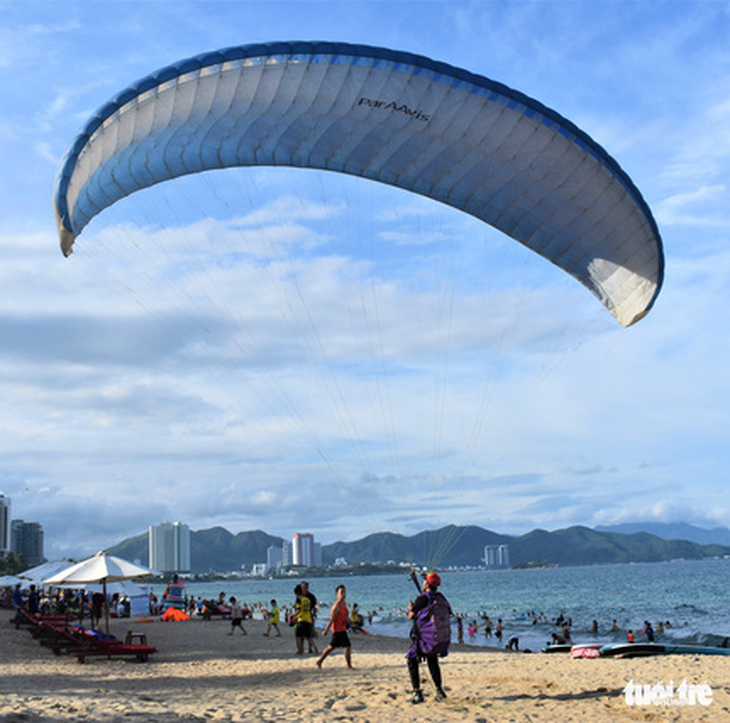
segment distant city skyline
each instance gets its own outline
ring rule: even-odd
[[[9,553],[21,556],[28,567],[36,566],[45,561],[44,548],[44,532],[42,524],[38,522],[28,522],[19,518],[12,518],[12,501],[9,497],[0,492],[0,559]]]
[[[288,538],[284,539],[281,546],[270,546],[267,551],[266,565],[269,570],[290,566],[301,566],[305,567],[318,566],[322,565],[322,543],[316,542],[313,533],[295,532]]]

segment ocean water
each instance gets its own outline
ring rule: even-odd
[[[468,621],[486,613],[494,623],[501,617],[504,627],[504,642],[512,634],[519,635],[521,649],[539,650],[559,628],[550,623],[532,624],[532,612],[553,620],[561,614],[572,621],[573,641],[579,643],[625,641],[627,629],[642,630],[646,619],[656,628],[659,621],[672,623],[657,639],[688,644],[719,645],[730,633],[730,609],[728,605],[728,584],[730,580],[730,560],[704,560],[525,570],[443,572],[441,590],[449,600],[454,612],[465,616],[465,642],[472,645],[497,646],[496,640],[486,638],[480,628],[472,639],[467,632]],[[335,587],[342,582],[347,586],[349,604],[358,603],[364,616],[374,613],[373,620],[365,625],[371,633],[407,638],[411,626],[404,613],[409,600],[418,594],[412,582],[406,574],[370,577],[309,578],[310,588],[323,604],[320,617],[326,620],[329,606],[335,599]],[[252,605],[257,602],[267,606],[272,597],[283,607],[294,605],[293,589],[299,578],[283,580],[250,579],[209,583],[189,583],[186,589],[190,596],[215,598],[222,591]],[[615,619],[621,630],[617,633],[610,633],[611,622]],[[598,633],[590,633],[592,620],[598,621]],[[153,586],[155,593],[162,594],[162,586]]]

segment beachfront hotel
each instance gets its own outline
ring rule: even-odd
[[[501,545],[487,545],[484,549],[484,561],[486,569],[506,569],[510,567],[509,546],[505,544]]]
[[[190,557],[190,530],[188,526],[179,522],[164,522],[158,525],[149,526],[148,533],[149,567],[165,574],[176,573],[189,573],[191,568]]]

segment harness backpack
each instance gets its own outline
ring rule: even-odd
[[[419,655],[425,656],[434,654],[443,657],[447,656],[451,638],[451,623],[450,619],[451,613],[449,603],[441,593],[429,591],[425,593],[429,599],[428,604],[416,614],[411,635],[415,642]]]

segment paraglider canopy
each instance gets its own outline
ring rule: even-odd
[[[337,171],[393,185],[445,203],[485,221],[562,268],[590,290],[624,327],[631,325],[650,311],[662,284],[664,262],[660,236],[649,208],[629,177],[600,145],[562,116],[525,95],[479,75],[409,53],[345,43],[293,42],[238,46],[194,57],[159,70],[121,92],[91,117],[68,151],[57,177],[54,206],[63,253],[70,254],[76,238],[94,215],[131,193],[169,179],[206,170],[240,166],[287,166]]]

